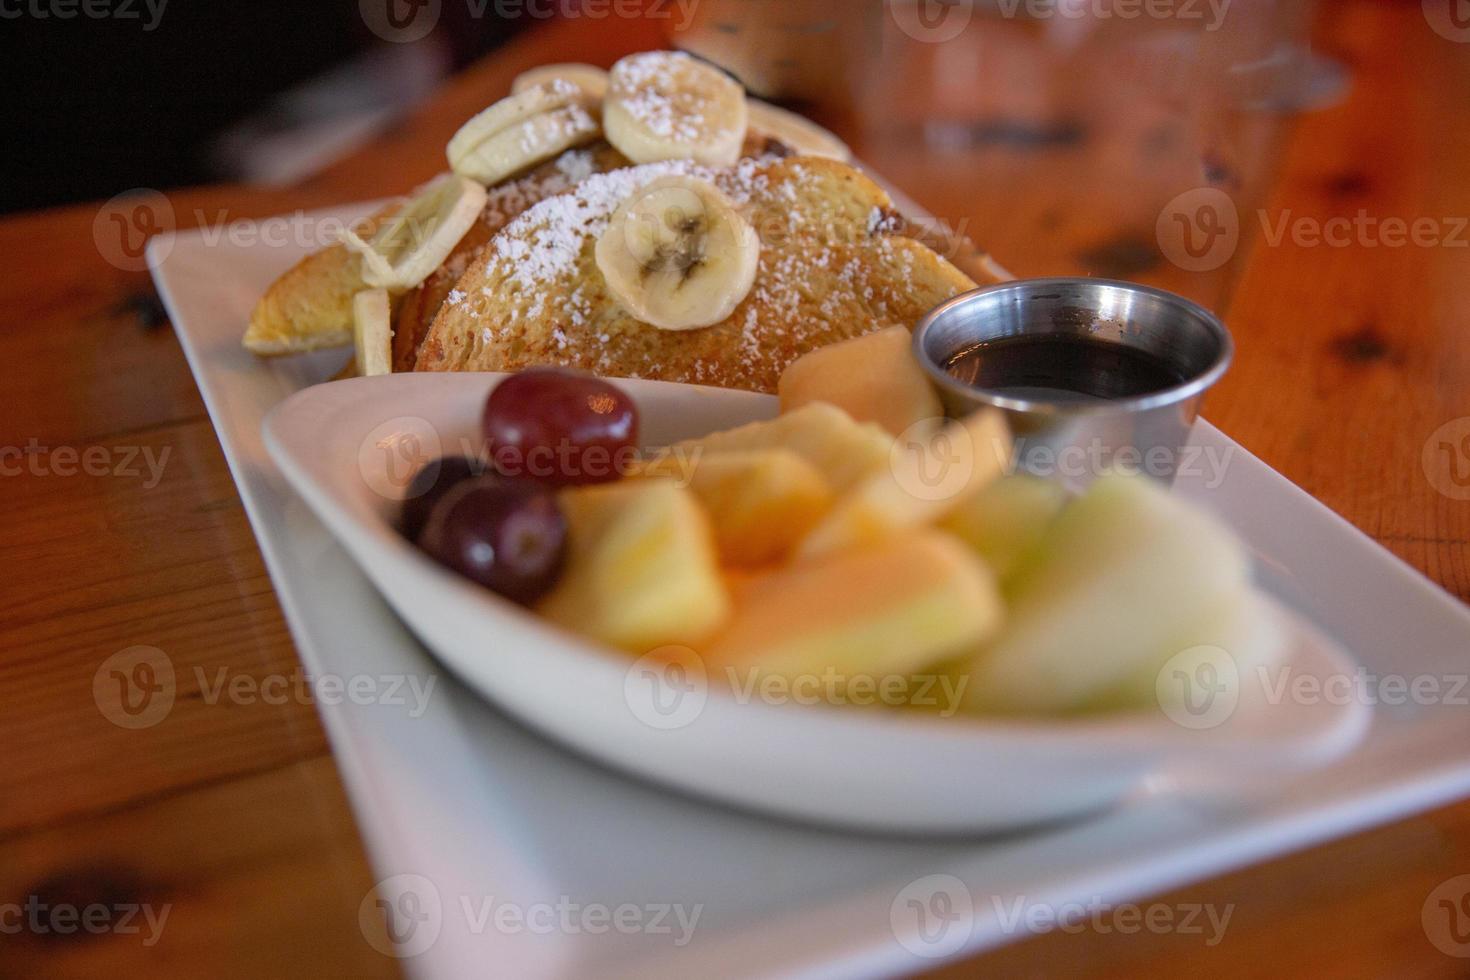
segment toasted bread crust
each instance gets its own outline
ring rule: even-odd
[[[993,285],[1014,278],[986,252],[978,247],[969,237],[942,224],[927,221],[917,222],[904,218],[899,232],[920,242],[939,254],[979,285]]]
[[[352,300],[355,293],[366,287],[362,279],[361,258],[342,245],[335,244],[301,260],[273,284],[256,305],[242,343],[246,348],[261,356],[274,356],[352,345]],[[396,202],[364,220],[358,227],[359,234],[372,235],[383,220],[395,212],[400,205]]]
[[[811,349],[895,323],[911,326],[936,304],[975,285],[972,280],[929,248],[902,234],[888,195],[858,170],[833,160],[813,157],[767,158],[724,171],[708,171],[680,161],[634,168],[590,179],[571,193],[538,205],[507,226],[471,264],[434,321],[415,364],[418,370],[512,371],[539,363],[573,366],[606,376],[639,377],[773,392],[784,366]],[[713,327],[670,333],[638,321],[609,294],[593,254],[597,239],[621,195],[671,169],[711,178],[736,202],[763,240],[755,287],[729,318]]]

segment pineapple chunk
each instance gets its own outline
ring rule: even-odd
[[[938,521],[958,508],[1005,471],[1009,463],[1011,443],[1007,421],[997,409],[983,409],[962,420],[948,423],[928,436],[908,438],[894,445],[889,465],[876,472],[842,496],[826,517],[798,546],[798,556],[808,558],[873,543],[901,531]]]
[[[691,644],[710,634],[727,617],[730,602],[721,577],[708,520],[691,492],[666,479],[642,479],[566,490],[559,497],[569,527],[569,553],[561,582],[540,604],[537,611],[558,624],[599,641],[641,654],[667,644]]]
[[[875,422],[897,437],[919,422],[942,417],[944,411],[933,387],[911,352],[911,333],[904,326],[895,326],[812,350],[788,366],[777,383],[782,413],[816,402],[827,402],[843,409],[857,422]]]
[[[778,561],[820,519],[832,502],[833,494],[813,465],[789,449],[768,449],[706,454],[689,462],[665,455],[640,467],[641,475],[683,477],[686,469],[690,487],[711,518],[721,560],[733,566],[752,566]]]
[[[1000,625],[1003,613],[994,580],[982,561],[960,542],[943,532],[923,530],[825,560],[781,569],[743,587],[730,622],[704,648],[706,663],[739,686],[767,674],[793,681],[827,675],[844,687],[859,677],[867,683],[887,677],[912,675],[987,639]]]
[[[1066,503],[1068,493],[1060,485],[1028,475],[1017,474],[1001,477],[975,495],[942,521],[940,526],[966,542],[984,558],[1001,581],[1005,583],[1035,551],[1050,525]]]
[[[813,403],[772,420],[753,423],[678,444],[668,451],[680,458],[690,458],[691,454],[712,454],[746,450],[784,448],[793,451],[813,465],[834,491],[841,493],[873,473],[888,468],[893,438],[875,424],[854,422],[842,409],[824,403]]]

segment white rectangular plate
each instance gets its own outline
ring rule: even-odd
[[[678,796],[600,768],[532,734],[462,688],[432,661],[274,468],[261,444],[261,418],[285,396],[338,370],[341,352],[261,362],[238,346],[252,307],[269,282],[301,257],[303,249],[230,243],[235,236],[192,232],[154,238],[148,253],[154,276],[210,412],[305,665],[311,674],[437,677],[422,716],[401,705],[321,704],[321,710],[377,874],[412,886],[425,913],[405,968],[421,977],[508,976],[874,976],[909,972],[1027,935],[1015,908],[1055,909],[1067,902],[1124,902],[1470,794],[1470,712],[1453,703],[1377,705],[1369,738],[1356,753],[1335,766],[1246,798],[1212,802],[1203,796],[1143,797],[1098,819],[1024,836],[939,841],[848,835],[773,821]],[[1228,459],[1223,482],[1208,489],[1211,466],[1179,488],[1224,515],[1255,550],[1264,586],[1342,641],[1371,675],[1435,678],[1444,693],[1466,672],[1470,612],[1214,429],[1200,422],[1193,437],[1202,460]],[[954,911],[926,942],[915,940],[915,919],[925,905]],[[351,219],[366,208],[312,216]]]

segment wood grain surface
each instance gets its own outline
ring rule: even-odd
[[[396,976],[397,965],[367,946],[356,913],[373,880],[314,710],[308,702],[233,704],[182,691],[165,725],[130,731],[103,718],[91,693],[94,676],[107,657],[138,644],[163,649],[179,670],[292,676],[298,660],[231,480],[183,358],[143,273],[116,267],[93,205],[0,220],[0,349],[8,366],[0,425],[5,515],[0,550],[0,682],[8,697],[0,731],[9,752],[0,773],[0,905],[145,903],[169,916],[151,945],[147,933],[24,930],[0,933],[0,976]],[[1226,118],[1219,160],[1130,191],[1126,173],[1150,169],[1150,157],[1121,161],[1103,135],[1046,112],[1079,97],[1073,87],[1039,108],[1046,125],[996,130],[955,91],[923,92],[943,76],[912,52],[884,65],[920,82],[827,115],[868,161],[940,217],[965,229],[1019,274],[1108,272],[1163,283],[1222,306],[1239,343],[1238,361],[1205,410],[1232,437],[1461,599],[1470,599],[1470,502],[1461,499],[1470,453],[1441,427],[1470,416],[1470,99],[1470,47],[1431,31],[1419,3],[1357,0],[1323,8],[1315,47],[1351,68],[1352,87],[1340,105],[1297,116]],[[1156,902],[1234,907],[1224,940],[1210,947],[1198,935],[1084,931],[1043,935],[941,972],[942,976],[1461,976],[1466,966],[1431,945],[1419,914],[1437,883],[1470,870],[1470,804],[1461,804],[1155,898]],[[178,226],[255,217],[397,193],[440,170],[443,145],[462,120],[506,92],[515,73],[547,60],[610,63],[623,53],[663,44],[659,23],[570,20],[544,24],[450,82],[430,103],[365,149],[294,188],[210,187],[167,193]],[[1195,274],[1166,260],[1152,219],[1174,194],[1197,185],[1225,190],[1239,217],[1239,245],[1218,268]],[[1433,221],[1437,242],[1394,246],[1354,231],[1341,246],[1266,232],[1298,218],[1317,223],[1357,216]],[[925,101],[948,112],[971,137],[926,142],[913,123]],[[1117,170],[1112,196],[1079,182],[1091,162]],[[1009,48],[1007,71],[1026,70],[1024,47]],[[70,472],[91,446],[94,472]]]

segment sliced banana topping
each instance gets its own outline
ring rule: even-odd
[[[760,100],[750,99],[748,103],[749,128],[760,134],[776,138],[800,154],[826,157],[848,163],[852,158],[851,149],[833,133],[798,114]]]
[[[343,244],[363,257],[363,280],[368,286],[403,292],[418,285],[441,265],[478,217],[488,197],[485,188],[471,179],[451,174],[443,174],[423,187],[367,241],[351,230],[343,232]]]
[[[728,318],[751,290],[759,263],[760,241],[756,232],[718,188],[705,180],[676,175],[660,178],[636,191],[618,208],[596,245],[595,258],[613,296],[639,319],[664,330],[688,330],[712,325]]]
[[[608,71],[592,65],[581,63],[558,63],[540,66],[529,70],[516,77],[512,84],[512,93],[517,94],[541,84],[558,80],[568,82],[578,87],[591,99],[600,102],[604,98],[608,85]]]
[[[452,171],[486,185],[494,184],[600,135],[602,129],[592,110],[595,100],[577,85],[563,79],[550,79],[530,86],[492,105],[464,124],[447,145],[447,155]]]
[[[629,159],[640,164],[669,159],[690,159],[712,166],[731,166],[739,159],[748,123],[744,88],[717,69],[679,52],[654,51],[628,56],[613,66],[603,107],[603,124],[608,140]]]
[[[364,377],[391,373],[391,306],[389,294],[385,289],[362,290],[353,296],[355,359],[357,375]]]

